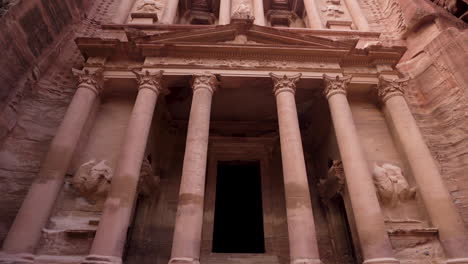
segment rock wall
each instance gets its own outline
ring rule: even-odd
[[[71,73],[71,67],[80,68],[83,63],[83,59],[74,43],[75,34],[92,34],[100,23],[108,21],[115,9],[115,0],[92,1],[88,0],[70,0],[66,1],[54,0],[31,0],[21,2],[11,8],[0,20],[0,46],[3,50],[0,62],[0,81],[2,85],[0,91],[0,127],[0,186],[0,243],[1,245],[11,224],[31,183],[38,171],[53,136],[75,91],[76,83]],[[91,3],[87,18],[84,20],[84,12]]]

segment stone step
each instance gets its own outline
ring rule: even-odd
[[[277,256],[270,255],[264,254],[237,254],[219,253],[215,253],[201,258],[201,264],[280,264]]]

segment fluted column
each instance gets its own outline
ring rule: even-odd
[[[49,218],[56,200],[64,181],[64,177],[68,169],[81,134],[94,104],[102,88],[102,70],[85,69],[84,71],[74,70],[74,74],[78,77],[79,82],[77,90],[67,110],[63,120],[57,131],[55,136],[51,143],[49,150],[38,174],[31,186],[14,221],[4,242],[2,250],[4,254],[19,254],[20,258],[17,263],[27,262],[33,256],[27,254],[33,254],[41,235],[41,231],[45,226]]]
[[[320,15],[317,8],[316,3],[316,1],[312,0],[304,0],[304,4],[306,11],[309,24],[310,28],[313,29],[323,29],[323,25],[321,21]]]
[[[324,94],[328,100],[333,124],[346,178],[346,184],[355,219],[356,227],[363,254],[364,264],[394,264],[400,262],[394,258],[392,247],[384,224],[384,220],[376,193],[375,188],[364,151],[361,145],[353,119],[351,110],[346,95],[346,88],[352,77],[341,78],[337,77],[332,79],[324,74],[324,81],[325,85]]]
[[[218,24],[221,25],[226,25],[230,23],[231,11],[231,0],[220,0],[219,20]]]
[[[265,18],[264,9],[263,0],[253,0],[253,6],[255,21],[254,19],[254,24],[262,26],[264,26],[266,25]]]
[[[274,83],[274,93],[276,98],[280,136],[281,149],[286,203],[290,253],[290,264],[320,264],[318,248],[308,182],[297,113],[295,98],[296,83],[300,78],[301,74],[289,77],[287,76],[280,76],[270,73]]]
[[[380,77],[378,88],[378,94],[386,110],[388,120],[394,128],[395,138],[398,139],[403,153],[407,160],[418,187],[419,192],[424,203],[432,224],[439,229],[439,237],[449,261],[447,263],[453,264],[458,263],[468,264],[468,235],[463,223],[463,221],[456,207],[440,173],[437,165],[430,152],[406,102],[403,96],[403,92],[407,82],[403,80],[391,80]]]
[[[166,3],[162,17],[161,21],[159,21],[163,24],[173,24],[175,20],[177,12],[179,1],[180,0],[167,0]]]
[[[175,224],[173,243],[170,264],[199,264],[202,226],[203,222],[203,214],[207,153],[212,96],[218,85],[218,81],[215,75],[207,73],[194,75],[192,83],[193,92],[193,96],[188,129],[179,196],[179,201]]]
[[[129,120],[118,158],[117,165],[111,186],[110,192],[105,202],[103,211],[90,253],[83,263],[91,263],[95,264],[110,263],[121,263],[121,259],[126,239],[127,231],[131,217],[139,180],[141,167],[145,152],[153,115],[158,97],[163,90],[161,85],[162,71],[154,73],[147,71],[134,71],[137,78],[139,91]]]
[[[368,31],[370,30],[368,22],[365,15],[360,6],[357,0],[345,0],[347,6],[351,16],[354,23],[357,27],[358,30],[364,31]]]
[[[130,13],[136,1],[137,0],[120,0],[120,3],[114,16],[112,20],[113,23],[116,24],[122,24],[126,23]],[[172,1],[174,0],[170,0]]]

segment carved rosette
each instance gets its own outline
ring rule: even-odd
[[[339,94],[347,95],[346,94],[346,89],[352,78],[352,76],[351,75],[343,77],[335,76],[337,77],[331,77],[325,74],[323,75],[324,83],[324,90],[323,92],[326,98],[328,99],[334,95]]]
[[[377,88],[377,90],[378,96],[382,103],[386,103],[385,102],[392,97],[397,96],[403,96],[405,90],[408,82],[408,78],[402,79],[388,79],[382,76],[379,77],[379,82]]]
[[[151,72],[147,70],[141,71],[132,70],[132,71],[135,75],[137,80],[139,90],[144,89],[149,89],[153,91],[157,94],[163,93],[167,93],[167,91],[163,88],[162,83],[162,81],[163,71],[161,70],[157,72]]]
[[[297,81],[298,82],[299,81],[302,75],[301,73],[291,76],[284,75],[284,76],[273,74],[275,73],[270,73],[270,75],[273,81],[274,85],[273,91],[276,97],[279,93],[284,92],[290,92],[295,95]]]
[[[83,88],[88,89],[92,91],[98,95],[102,92],[103,80],[103,70],[102,68],[98,68],[96,69],[84,69],[82,70],[72,69],[73,74],[78,80],[78,88]]]
[[[194,92],[199,89],[207,89],[212,93],[214,93],[217,89],[220,83],[215,75],[208,72],[201,74],[194,74],[192,80],[192,88]]]

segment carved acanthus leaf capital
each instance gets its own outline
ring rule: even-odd
[[[220,83],[215,75],[208,72],[201,74],[194,74],[192,80],[192,88],[195,92],[198,89],[203,89],[201,88],[207,89],[213,93],[216,91]]]
[[[86,68],[82,70],[75,69],[71,69],[73,74],[78,80],[78,88],[83,88],[88,89],[94,92],[98,95],[102,92],[103,80],[103,68],[91,69]]]
[[[137,79],[138,87],[139,91],[141,89],[149,89],[153,91],[158,94],[163,93],[167,93],[168,91],[163,88],[162,82],[163,72],[162,70],[155,72],[151,72],[148,70],[136,71],[138,70],[132,70],[132,71],[135,75]]]
[[[323,75],[324,83],[324,90],[323,92],[327,99],[336,94],[342,94],[346,95],[346,89],[352,78],[352,76],[350,75],[342,77],[337,76],[335,77],[331,77],[325,74]]]
[[[382,76],[379,77],[379,82],[377,86],[377,90],[378,96],[382,103],[384,103],[389,99],[392,97],[397,96],[403,96],[405,90],[409,80],[408,78],[402,79],[388,79]]]
[[[286,91],[295,94],[297,81],[298,82],[299,81],[302,75],[301,73],[291,76],[283,75],[284,76],[273,74],[275,73],[270,73],[270,75],[273,81],[274,85],[273,91],[275,95],[275,96],[282,92]]]

